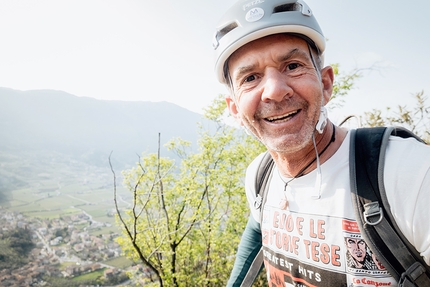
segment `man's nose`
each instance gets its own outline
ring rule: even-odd
[[[291,87],[288,83],[287,76],[282,73],[282,72],[278,70],[273,68],[274,69],[268,69],[264,75],[263,84],[262,88],[263,88],[261,99],[263,102],[272,101],[281,102],[285,97],[289,97],[293,95],[293,91]]]

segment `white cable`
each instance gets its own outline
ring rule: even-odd
[[[316,181],[315,183],[314,194],[311,196],[315,199],[320,199],[321,197],[322,178],[322,174],[320,164],[319,156],[316,144],[315,138],[315,134],[313,134],[312,138],[314,147],[316,154],[317,171],[316,177]]]

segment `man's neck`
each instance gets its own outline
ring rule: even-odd
[[[270,151],[271,154],[282,176],[289,177],[289,178],[298,177],[313,171],[317,167],[316,158],[316,153],[314,144],[312,138],[309,143],[302,149],[298,152],[290,153],[281,153]],[[333,126],[330,122],[321,134],[314,132],[316,147],[318,151],[320,164],[321,164],[328,160],[338,149],[344,140],[348,130]]]

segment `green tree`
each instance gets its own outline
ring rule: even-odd
[[[31,231],[27,229],[20,228],[16,228],[4,234],[0,240],[0,268],[5,269],[17,268],[26,264],[28,260],[28,255],[35,245],[32,241],[31,236]]]
[[[376,109],[365,113],[364,118],[364,125],[369,127],[382,126],[401,126],[407,128],[419,136],[428,143],[430,143],[430,105],[427,103],[428,99],[424,94],[424,90],[414,95],[415,102],[415,106],[411,107],[398,105],[396,108],[387,107],[385,116],[382,110]]]
[[[134,207],[123,212],[117,207],[118,219],[124,230],[124,235],[119,240],[125,255],[142,262],[150,269],[153,276],[148,279],[159,286],[224,286],[230,273],[241,234],[246,224],[249,213],[243,188],[244,171],[252,159],[265,149],[261,144],[234,127],[224,124],[226,107],[223,97],[219,96],[205,112],[205,116],[217,125],[212,131],[201,129],[197,152],[191,151],[189,143],[176,138],[167,144],[168,148],[176,153],[180,161],[161,157],[160,153],[146,155],[141,158],[137,167],[124,173],[125,184],[132,193]]]

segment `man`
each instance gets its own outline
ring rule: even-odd
[[[242,126],[266,146],[275,163],[266,196],[267,200],[262,209],[257,199],[254,185],[256,174],[262,155],[256,158],[247,169],[245,184],[247,197],[251,208],[251,215],[241,240],[234,268],[227,286],[239,286],[256,252],[263,245],[264,262],[270,286],[397,286],[396,280],[386,271],[371,271],[348,268],[348,252],[344,238],[351,234],[356,238],[361,239],[356,223],[350,192],[349,167],[349,131],[336,126],[328,120],[325,107],[331,96],[334,78],[333,69],[329,66],[323,67],[323,55],[325,48],[325,38],[310,8],[301,0],[246,0],[237,2],[225,15],[215,33],[214,44],[216,56],[216,71],[219,81],[227,86],[230,94],[226,99],[229,110]],[[412,139],[403,139],[391,137],[389,142],[385,167],[385,185],[390,205],[396,221],[405,236],[423,256],[428,265],[430,261],[430,230],[426,219],[430,217],[428,202],[430,194],[430,148]]]
[[[360,269],[372,270],[377,268],[376,262],[372,259],[377,257],[372,257],[372,255],[367,252],[367,246],[364,240],[350,237],[345,239],[345,243],[347,247],[348,251],[347,258],[347,266],[351,268]]]

